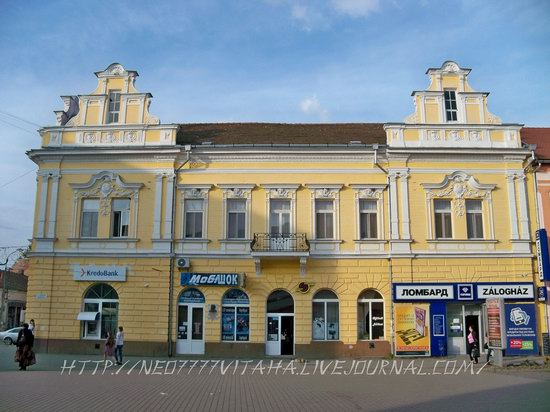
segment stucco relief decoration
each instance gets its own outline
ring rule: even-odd
[[[324,188],[322,189],[316,189],[315,194],[316,198],[328,198],[333,199],[337,197],[337,191],[333,189]]]
[[[111,211],[111,198],[127,197],[136,199],[138,195],[139,190],[143,185],[139,183],[128,184],[123,182],[119,176],[110,172],[101,172],[91,178],[89,182],[84,184],[71,184],[74,191],[74,196],[76,200],[86,198],[99,198],[100,202],[100,213],[105,216],[109,215]]]
[[[452,141],[458,142],[463,140],[463,138],[458,131],[454,130],[452,130],[451,132],[450,130],[449,136]]]
[[[291,193],[290,190],[283,188],[278,188],[276,189],[270,189],[270,197],[273,198],[287,198],[291,197]]]
[[[476,142],[478,142],[482,140],[481,135],[482,134],[478,131],[471,131],[469,134],[470,140]]]
[[[138,136],[137,132],[133,131],[128,131],[130,132],[125,132],[124,141],[126,143],[137,143],[139,139]]]
[[[440,141],[441,139],[441,137],[439,131],[435,130],[431,130],[429,131],[428,132],[428,139],[432,141]]]
[[[444,65],[442,70],[445,72],[449,72],[454,73],[458,72],[460,70],[457,64],[453,62],[449,62]]]
[[[227,197],[232,198],[248,198],[251,193],[251,189],[233,188],[227,190]]]
[[[364,199],[381,199],[382,197],[382,189],[364,188],[366,189],[363,189],[359,190],[358,194],[359,198]]]
[[[84,134],[83,141],[84,144],[93,144],[98,143],[98,138],[96,133],[90,132],[88,132]]]
[[[451,199],[453,212],[458,216],[464,216],[465,212],[465,199],[490,199],[492,190],[497,186],[495,185],[480,184],[474,177],[462,172],[456,172],[451,175],[446,177],[441,184],[423,184],[428,199],[441,198]]]
[[[102,136],[102,143],[110,144],[119,143],[119,138],[117,134],[110,132],[109,132]]]
[[[192,188],[190,189],[185,189],[184,194],[185,198],[190,198],[203,199],[207,197],[208,189]]]
[[[120,65],[113,65],[110,70],[110,74],[115,75],[122,75],[124,72],[124,68]]]

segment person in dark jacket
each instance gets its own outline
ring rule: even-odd
[[[34,336],[32,332],[29,328],[29,324],[25,323],[23,325],[23,329],[20,330],[18,336],[16,343],[17,347],[16,357],[16,361],[19,362],[20,370],[26,370],[27,367],[30,366],[34,359],[34,354],[32,350],[34,342]]]

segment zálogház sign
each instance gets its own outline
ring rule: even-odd
[[[239,286],[239,274],[235,273],[181,273],[181,285],[184,286]]]
[[[534,299],[534,294],[533,285],[525,284],[493,284],[491,285],[477,285],[477,293],[478,299],[485,299],[495,297],[507,299]]]
[[[395,300],[450,300],[454,299],[454,289],[453,285],[401,285],[397,284],[395,287]]]
[[[73,279],[77,281],[126,281],[126,266],[80,265],[73,265]]]

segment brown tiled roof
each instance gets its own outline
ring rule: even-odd
[[[200,123],[198,124],[181,124],[177,136],[177,143],[197,145],[207,142],[219,145],[246,144],[349,144],[351,140],[365,144],[386,144],[386,136],[382,123],[353,123],[331,124],[294,124],[272,123]]]
[[[523,143],[532,144],[537,145],[535,152],[538,158],[542,160],[550,160],[550,128],[543,128],[525,127],[520,130],[521,138]]]

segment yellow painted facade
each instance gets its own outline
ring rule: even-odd
[[[123,324],[129,353],[250,356],[272,354],[268,348],[268,298],[273,291],[286,290],[293,300],[292,354],[306,356],[385,356],[391,352],[395,340],[394,305],[398,302],[392,288],[393,284],[531,284],[533,304],[538,280],[534,246],[537,210],[533,176],[528,167],[530,152],[521,146],[520,124],[505,124],[487,111],[487,93],[475,92],[467,83],[468,70],[446,61],[441,68],[429,69],[430,85],[427,90],[413,93],[415,112],[402,123],[384,124],[386,138],[376,144],[305,145],[231,145],[201,144],[185,138],[185,125],[163,124],[148,111],[152,95],[135,90],[136,73],[116,63],[97,73],[98,87],[89,95],[79,96],[75,115],[71,117],[71,97],[64,96],[65,110],[56,112],[58,125],[41,129],[42,147],[28,153],[39,166],[27,316],[37,321],[39,342],[52,351],[96,352],[100,335],[87,334],[92,321],[76,319],[87,314],[86,296],[98,282],[111,286],[118,294],[115,326]],[[224,295],[230,286],[197,286],[204,296],[202,332],[198,352],[180,339],[184,330],[182,325],[180,272],[245,274],[243,289],[249,297],[249,337],[243,342],[225,342],[222,336]],[[338,296],[337,339],[322,341],[314,338],[313,296],[326,289]],[[364,291],[375,291],[383,299],[382,332],[375,340],[368,337],[361,298]],[[272,211],[277,199],[289,205],[282,248],[269,240],[266,249],[258,249],[259,239],[272,231]],[[96,270],[109,267],[126,268],[125,281],[79,281],[76,266]],[[242,236],[230,237],[230,200],[243,202]],[[367,237],[361,230],[361,204],[375,205],[374,236]],[[192,201],[201,205],[200,236],[190,236],[186,227]],[[116,199],[128,199],[127,233],[116,233]],[[479,203],[477,236],[468,232],[469,200]],[[330,204],[331,234],[320,235],[320,206]],[[305,235],[308,247],[289,248],[288,234]],[[479,333],[483,333],[482,301],[467,302],[478,317]],[[97,200],[96,222],[85,211],[86,199]],[[449,201],[448,217],[436,214],[436,200]],[[441,234],[437,219],[448,219],[452,233]],[[547,331],[539,305],[539,332]],[[189,268],[177,268],[181,257],[191,263]],[[456,109],[451,104],[444,91],[452,91]],[[452,349],[462,354],[464,345]]]

